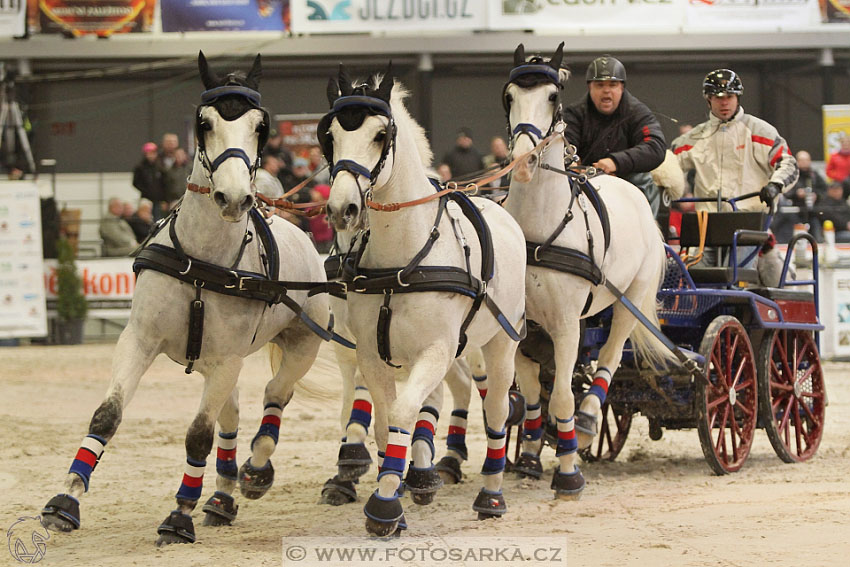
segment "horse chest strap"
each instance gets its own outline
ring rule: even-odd
[[[201,299],[201,291],[203,286],[196,283],[196,297],[190,302],[189,313],[189,321],[187,342],[186,357],[189,362],[185,371],[189,375],[192,371],[194,361],[200,357],[203,339],[204,313],[204,303]]]
[[[390,342],[390,325],[392,317],[392,310],[389,305],[393,293],[385,293],[383,305],[380,307],[376,331],[377,346],[379,355],[386,364],[394,368],[399,368],[400,366],[396,365],[391,362],[392,356]]]

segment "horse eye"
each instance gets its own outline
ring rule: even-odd
[[[206,131],[211,131],[212,127],[209,122],[204,121],[200,123],[200,126],[201,130]]]
[[[557,99],[557,93],[552,93],[551,95],[550,93],[549,100],[551,102],[555,102]]]
[[[386,131],[384,130],[380,130],[376,135],[374,139],[374,142],[380,143],[384,142],[384,141],[386,137]]]

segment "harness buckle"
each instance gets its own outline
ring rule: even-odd
[[[352,285],[359,279],[366,279],[366,276],[362,275],[356,275],[352,280]],[[358,289],[355,285],[355,287],[353,287],[352,291],[357,292],[362,292],[366,291],[366,287]]]
[[[186,275],[191,270],[192,264],[192,259],[190,258],[188,258],[188,264],[185,270],[178,272],[182,275]]]
[[[397,272],[397,281],[400,287],[408,287],[412,284],[406,283],[404,283],[401,279],[401,274],[403,271],[403,269]]]
[[[241,277],[239,279],[238,291],[244,291],[246,290],[245,285],[244,286],[246,280],[247,281],[251,279],[249,276]]]
[[[232,270],[229,270],[229,272],[233,277],[236,282],[238,282],[240,278],[236,272]],[[237,287],[238,283],[236,284],[229,284],[231,285],[226,284],[225,283],[224,288],[228,289],[232,289]]]
[[[534,250],[534,257],[535,261],[539,262],[541,261],[538,255],[538,251],[540,250],[541,246],[537,246]]]

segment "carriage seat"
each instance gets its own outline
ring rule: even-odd
[[[762,246],[769,237],[769,233],[764,230],[765,214],[759,211],[737,211],[733,212],[709,212],[705,243],[705,247],[731,248],[734,235],[738,231],[737,243],[740,251],[740,246]],[[712,267],[696,266],[687,270],[695,283],[720,284],[734,284],[733,277],[737,281],[758,284],[759,278],[757,268],[738,268],[736,279],[733,266],[716,266]],[[680,241],[681,247],[698,247],[700,242],[697,215],[694,211],[682,214]],[[744,259],[738,256],[738,262]]]
[[[761,287],[750,287],[748,290],[765,298],[773,301],[780,302],[789,301],[814,303],[814,294],[812,290],[802,289],[779,288]]]

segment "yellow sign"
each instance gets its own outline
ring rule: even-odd
[[[828,161],[830,154],[838,151],[840,144],[839,140],[843,135],[850,136],[850,105],[822,105],[823,115],[824,160]]]

